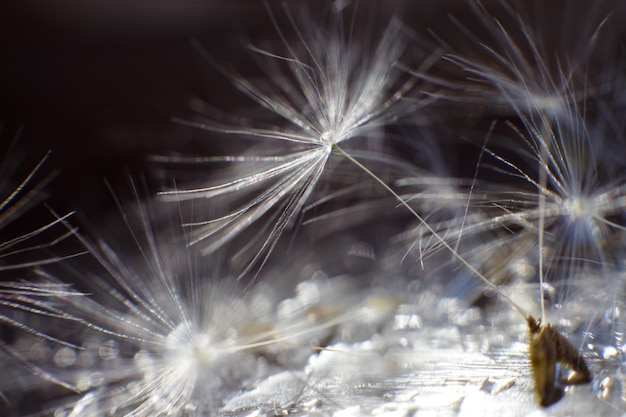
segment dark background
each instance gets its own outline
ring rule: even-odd
[[[135,0],[120,2],[103,0],[61,1],[26,0],[2,2],[0,9],[0,118],[4,125],[3,140],[7,141],[18,127],[24,128],[19,147],[28,149],[34,161],[49,149],[53,153],[47,165],[51,169],[59,168],[63,171],[51,186],[57,204],[83,196],[101,183],[102,178],[125,167],[141,165],[147,154],[171,151],[191,152],[211,145],[197,133],[181,128],[170,121],[173,116],[184,116],[189,113],[189,103],[195,97],[200,97],[221,108],[236,108],[237,103],[251,103],[231,87],[229,81],[211,67],[191,45],[190,39],[198,39],[211,55],[225,54],[231,62],[246,54],[242,45],[249,39],[277,38],[263,1],[166,0],[156,1]],[[455,9],[455,1],[434,2],[425,7],[409,2],[386,2],[384,7],[374,2],[362,1],[356,6],[360,9],[398,9],[401,18],[408,26],[425,28]],[[282,2],[271,2],[271,6],[279,16]],[[290,2],[288,7],[296,9],[304,2]]]
[[[1,138],[6,144],[18,128],[24,128],[18,148],[26,150],[32,166],[48,150],[53,151],[45,169],[60,170],[60,174],[49,187],[52,205],[62,212],[84,205],[103,184],[103,177],[113,181],[129,172],[146,172],[145,159],[147,155],[172,152],[193,153],[206,152],[221,145],[204,133],[181,127],[171,122],[172,117],[189,115],[192,100],[199,97],[217,108],[235,111],[251,102],[234,90],[227,79],[207,63],[191,45],[190,39],[197,39],[212,56],[229,61],[235,67],[247,64],[243,45],[251,39],[276,38],[277,34],[263,1],[167,0],[155,1],[139,0],[125,1],[89,0],[77,1],[11,0],[0,4],[0,120],[4,125]],[[437,2],[407,1],[377,2],[372,1],[350,2],[362,12],[371,10],[369,18],[377,18],[393,10],[410,29],[432,41],[428,34],[429,28],[449,36],[449,13],[461,19],[471,14],[465,1],[446,0]],[[569,26],[583,29],[586,17],[612,14],[610,30],[620,39],[625,16],[623,2],[616,1],[601,2],[583,1],[559,2],[523,2],[535,24],[542,27],[546,39],[576,41],[576,33],[551,33],[559,27],[554,22],[582,18],[582,24]],[[269,5],[280,17],[282,2],[273,1]],[[311,2],[310,10],[322,9],[325,2]],[[305,2],[286,2],[294,10]]]

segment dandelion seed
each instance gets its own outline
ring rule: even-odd
[[[545,290],[541,258],[543,254],[543,233],[545,210],[545,199],[539,197],[539,201],[538,243],[540,256],[539,267],[539,281],[541,313],[540,319],[536,319],[497,286],[448,243],[415,209],[389,186],[356,160],[349,155],[344,153],[347,158],[367,172],[395,197],[419,222],[447,253],[451,254],[461,265],[465,269],[485,284],[510,306],[520,314],[527,323],[530,334],[530,358],[535,388],[540,404],[547,407],[554,404],[562,398],[564,386],[583,384],[591,382],[590,372],[583,357],[573,345],[553,327],[549,324],[545,324],[544,290]],[[571,373],[564,377],[561,372],[561,367],[566,369]],[[545,175],[540,183],[545,185]]]
[[[490,20],[494,25],[490,28],[503,39],[504,47],[497,50],[485,47],[502,68],[496,69],[480,62],[456,56],[451,59],[475,76],[475,91],[490,97],[487,90],[492,89],[500,94],[521,123],[522,129],[513,122],[509,123],[523,144],[519,151],[526,163],[522,165],[498,154],[484,145],[482,151],[497,160],[499,172],[507,174],[512,180],[508,182],[509,190],[473,197],[471,203],[480,209],[479,213],[463,215],[461,227],[451,221],[431,226],[418,217],[426,233],[419,237],[419,246],[428,239],[434,240],[439,248],[445,249],[526,318],[530,332],[530,356],[536,392],[541,405],[548,406],[560,401],[565,385],[590,382],[590,372],[581,354],[562,336],[551,335],[553,327],[543,324],[541,330],[535,326],[535,319],[495,287],[493,271],[504,270],[499,260],[503,250],[511,250],[504,258],[504,264],[523,259],[536,261],[537,266],[532,276],[539,276],[539,299],[541,306],[541,323],[545,323],[545,299],[550,287],[556,292],[555,305],[561,309],[572,295],[571,279],[578,274],[607,275],[620,268],[607,248],[614,239],[622,241],[624,209],[623,200],[623,170],[620,163],[603,164],[607,149],[617,149],[617,138],[623,137],[622,132],[616,129],[608,135],[593,137],[593,123],[610,126],[610,119],[597,114],[594,119],[586,110],[591,101],[584,90],[582,95],[574,91],[574,77],[559,66],[555,77],[546,67],[534,39],[520,22],[535,65],[530,65],[515,42],[509,37],[507,29],[496,20]],[[485,244],[472,248],[479,240],[479,233],[494,236],[494,229],[502,232],[502,240],[487,239]],[[548,105],[536,92],[548,93],[560,97],[558,106]],[[471,247],[460,253],[451,247],[462,239]],[[480,4],[476,2],[479,11],[490,19]],[[514,76],[509,78],[507,64]],[[583,60],[578,69],[587,67]],[[596,129],[606,133],[606,128]]]
[[[245,291],[234,281],[219,273],[219,256],[196,259],[188,248],[164,237],[167,233],[153,230],[151,223],[155,207],[140,201],[135,214],[126,208],[123,213],[128,233],[138,255],[135,259],[129,250],[119,251],[108,245],[103,237],[93,241],[80,234],[75,234],[101,266],[98,270],[82,265],[75,270],[69,263],[57,267],[65,277],[77,275],[77,286],[86,288],[90,294],[79,294],[63,285],[61,292],[31,310],[39,318],[54,315],[66,320],[64,330],[82,342],[77,347],[61,337],[51,341],[58,345],[51,355],[52,360],[43,367],[48,375],[63,376],[74,389],[82,392],[48,411],[53,414],[100,416],[206,415],[230,411],[239,404],[250,404],[245,398],[267,399],[272,378],[286,375],[299,386],[307,386],[302,374],[288,370],[304,364],[313,351],[307,347],[320,340],[330,340],[336,327],[358,316],[361,297],[353,297],[356,308],[351,308],[345,303],[339,307],[330,301],[341,295],[351,294],[352,288],[342,289],[341,280],[329,281],[328,285],[310,282],[297,286],[295,297],[281,300],[261,285]],[[55,282],[51,273],[39,268],[37,272],[42,279]],[[37,337],[50,340],[55,332],[52,328],[50,335],[31,332]],[[259,389],[244,393],[257,384]],[[277,401],[272,407],[283,407]]]
[[[479,38],[455,20],[464,33],[485,51],[486,55],[454,52],[446,57],[471,75],[460,89],[472,102],[499,99],[519,121],[507,122],[517,137],[517,144],[500,137],[482,146],[481,153],[497,161],[491,166],[506,183],[506,187],[500,189],[481,183],[482,194],[470,195],[467,207],[475,209],[462,217],[461,225],[454,219],[433,226],[450,242],[465,240],[468,253],[487,254],[489,250],[476,249],[483,233],[491,236],[486,241],[493,240],[493,229],[502,229],[501,238],[512,246],[517,239],[524,251],[514,250],[517,260],[526,257],[532,249],[548,252],[534,255],[542,274],[554,281],[567,280],[568,275],[582,266],[591,271],[598,268],[609,271],[617,266],[609,249],[611,241],[619,240],[623,229],[624,205],[620,196],[624,193],[622,165],[620,161],[603,162],[617,148],[622,132],[611,120],[610,110],[593,115],[590,109],[595,102],[607,110],[600,97],[607,86],[618,84],[618,73],[603,71],[599,82],[593,82],[587,75],[594,49],[607,20],[603,20],[592,31],[581,30],[576,40],[585,46],[570,49],[575,56],[569,57],[566,52],[559,51],[556,58],[546,51],[545,40],[533,32],[517,11],[504,4],[505,14],[513,18],[509,26],[492,16],[479,1],[470,3],[487,32],[492,44]],[[537,246],[527,245],[525,234],[536,235],[538,230],[542,230]],[[415,245],[421,249],[429,243],[430,234],[419,231],[423,236],[418,238]],[[513,33],[517,29],[522,41],[516,41]]]
[[[250,48],[264,59],[268,81],[259,85],[229,72],[231,80],[237,88],[263,108],[275,114],[289,128],[281,129],[243,128],[208,122],[178,121],[183,124],[223,134],[233,134],[268,140],[271,156],[226,157],[222,161],[249,162],[255,166],[250,173],[213,186],[160,192],[161,199],[175,201],[210,199],[242,191],[254,196],[225,216],[187,224],[195,229],[190,244],[202,243],[204,253],[211,253],[265,216],[267,221],[245,250],[255,253],[241,275],[257,264],[262,267],[281,235],[301,212],[312,195],[333,152],[338,146],[356,138],[366,138],[407,113],[417,105],[404,97],[416,81],[402,78],[394,67],[406,48],[400,25],[394,19],[384,32],[374,50],[369,50],[366,42],[358,38],[355,33],[344,33],[342,14],[337,14],[329,27],[315,26],[309,22],[300,23],[285,9],[296,36],[296,42],[289,41],[269,12],[283,44],[284,55],[254,47]],[[290,148],[282,154],[277,152],[282,143]]]
[[[592,121],[590,116],[583,115],[575,104],[571,103],[567,108],[568,116],[562,121],[555,121],[551,115],[519,116],[523,126],[523,130],[509,123],[526,148],[519,151],[530,161],[523,166],[501,156],[495,151],[486,148],[486,153],[497,161],[499,171],[513,179],[507,190],[477,197],[472,203],[481,208],[482,213],[467,218],[464,229],[448,230],[449,235],[465,239],[469,242],[482,232],[490,234],[497,229],[503,230],[503,239],[514,245],[528,241],[527,236],[536,236],[539,230],[546,231],[535,245],[519,244],[515,256],[527,256],[534,249],[537,254],[532,257],[543,262],[539,267],[552,282],[567,282],[568,276],[582,268],[591,273],[610,272],[619,268],[619,262],[613,254],[613,242],[622,241],[626,208],[623,200],[624,188],[623,167],[615,163],[605,163],[605,155],[617,146],[622,134],[618,131],[607,131],[606,127],[596,128],[593,124],[606,125],[607,121],[600,118]],[[558,299],[564,300],[566,292]]]

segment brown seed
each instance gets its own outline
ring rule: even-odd
[[[591,375],[584,359],[577,350],[568,340],[549,324],[542,324],[541,320],[528,315],[527,320],[530,333],[530,342],[529,346],[531,367],[533,372],[536,393],[542,406],[547,407],[559,401],[563,396],[565,386],[587,383],[591,381]],[[557,364],[571,370],[565,378],[557,369]]]

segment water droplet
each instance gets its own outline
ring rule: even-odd
[[[64,368],[71,366],[75,363],[76,359],[76,354],[73,349],[71,349],[68,347],[64,347],[59,350],[54,356],[53,360],[56,366]]]

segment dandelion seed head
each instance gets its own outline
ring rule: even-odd
[[[589,204],[583,198],[576,197],[565,201],[565,206],[568,213],[572,220],[575,221],[581,218],[588,218],[594,214],[593,210],[590,210]]]
[[[203,119],[199,123],[184,121],[180,123],[223,134],[231,134],[263,140],[268,144],[264,155],[251,155],[238,158],[224,157],[219,160],[256,164],[251,171],[241,171],[217,185],[189,187],[177,183],[177,189],[160,193],[166,200],[180,202],[219,197],[226,201],[232,197],[235,202],[233,207],[220,203],[227,214],[210,216],[193,207],[194,220],[185,224],[197,226],[189,245],[201,245],[203,254],[208,255],[251,229],[260,230],[237,257],[250,259],[243,264],[242,278],[255,266],[262,268],[283,233],[291,228],[317,190],[319,182],[332,177],[325,175],[327,165],[338,145],[355,139],[372,138],[419,106],[418,100],[406,98],[416,83],[414,78],[398,70],[396,63],[406,54],[407,37],[399,21],[392,19],[376,41],[346,23],[347,11],[332,15],[329,22],[319,23],[294,13],[286,6],[284,11],[291,27],[282,28],[268,4],[268,14],[274,25],[280,41],[264,47],[249,46],[264,73],[264,80],[256,82],[239,75],[233,70],[221,69],[238,90],[255,102],[259,109],[275,120],[270,128],[261,128],[258,121],[247,122],[245,127],[224,125],[219,122]],[[247,191],[248,199],[238,198]],[[211,204],[206,211],[210,211],[216,204]]]
[[[140,306],[133,306],[134,313],[122,316],[120,311],[113,310],[112,305],[88,303],[88,310],[81,313],[90,328],[85,336],[90,341],[88,351],[95,351],[96,358],[77,366],[80,356],[63,348],[54,352],[54,362],[58,369],[73,369],[75,385],[85,391],[78,401],[63,408],[82,415],[104,416],[110,413],[131,416],[173,415],[180,416],[192,409],[207,412],[218,409],[224,396],[248,378],[254,379],[257,372],[255,343],[265,341],[269,336],[263,328],[247,332],[242,326],[252,325],[256,320],[245,311],[235,311],[239,301],[234,294],[219,288],[205,292],[207,305],[214,306],[203,308],[178,298],[174,305],[148,306],[153,315],[145,315],[136,310]],[[171,320],[166,311],[183,313],[179,322],[162,325]],[[107,309],[109,314],[118,319],[112,321],[92,312]],[[83,309],[80,304],[64,305],[66,310]],[[144,293],[144,297],[155,299],[156,294]],[[100,336],[114,335],[99,342]],[[230,318],[222,313],[229,310]]]
[[[133,238],[143,256],[136,259],[126,252],[117,252],[100,238],[97,245],[79,235],[84,244],[109,274],[84,276],[76,270],[85,285],[93,284],[95,296],[65,297],[66,290],[52,299],[51,304],[64,313],[81,319],[73,323],[73,332],[85,341],[81,351],[63,346],[49,350],[50,363],[58,373],[63,372],[81,392],[57,410],[59,415],[99,417],[110,415],[149,417],[156,415],[184,416],[214,414],[226,406],[233,408],[276,395],[271,389],[272,376],[292,366],[304,366],[312,351],[303,347],[333,337],[334,328],[354,316],[339,309],[336,300],[345,300],[352,286],[342,279],[333,280],[321,273],[292,287],[293,296],[279,301],[265,284],[243,291],[236,282],[220,277],[202,279],[198,272],[204,264],[189,267],[191,259],[181,262],[180,256],[190,256],[187,249],[169,244],[160,245],[147,223],[142,222]],[[304,378],[289,372],[293,395],[285,400],[284,408],[289,406],[306,385]],[[251,391],[247,388],[262,381],[268,382]],[[133,231],[130,221],[127,225]]]
[[[193,369],[199,366],[211,366],[225,354],[223,350],[221,351],[214,345],[212,337],[206,333],[198,332],[192,332],[185,324],[179,324],[166,338],[164,348],[165,352],[164,356],[167,358],[167,362],[171,362],[173,366],[179,365],[183,368],[188,368]]]
[[[337,139],[337,135],[327,131],[328,132],[323,132],[320,136],[320,141],[328,147],[329,149],[339,141],[335,140]]]

